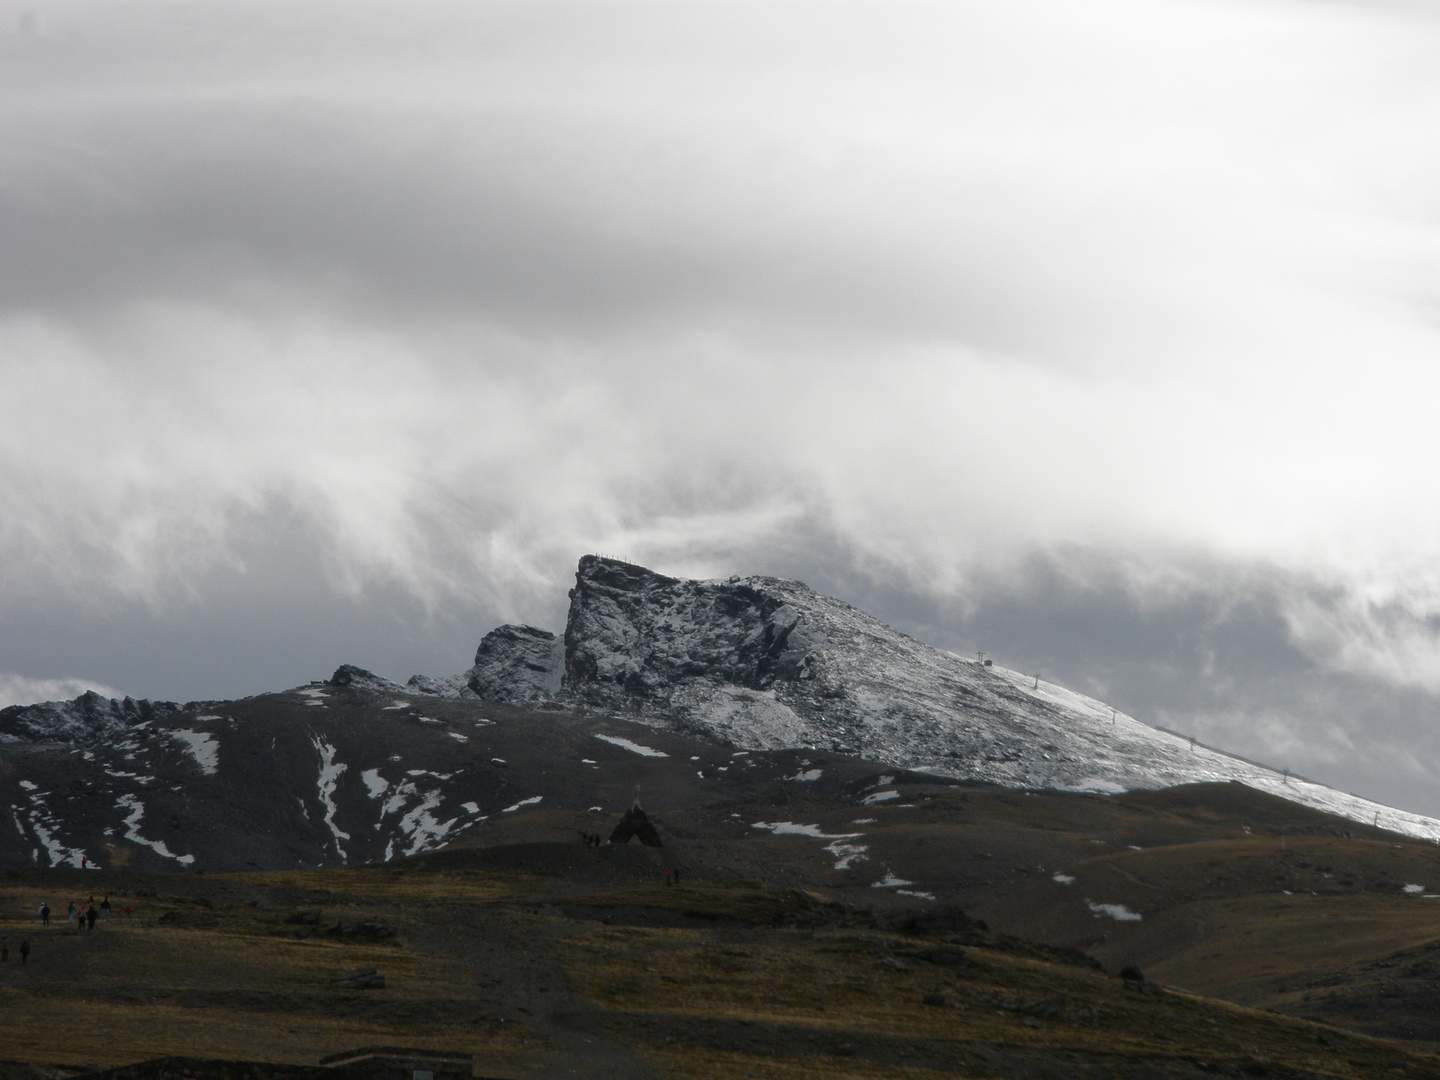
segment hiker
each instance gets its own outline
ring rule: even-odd
[[[127,919],[133,915],[133,909],[128,903],[123,912]]]
[[[28,939],[22,939],[19,949],[20,952],[22,967],[28,962],[28,957],[30,953],[30,944]]]
[[[88,867],[88,857],[82,855],[81,869],[83,870]]]
[[[111,904],[107,894],[100,905],[100,917],[105,920],[109,920],[111,913]]]
[[[51,911],[47,903],[42,902],[38,910],[38,913],[42,922],[42,926],[48,927],[50,922],[50,917]]]
[[[680,873],[677,867],[672,872],[675,884],[678,885],[680,880]]]
[[[73,928],[76,923],[77,909],[74,901],[69,901],[67,908],[67,924]]]
[[[97,910],[93,904],[88,907],[86,914],[86,920],[88,924],[88,929],[93,931],[98,917]]]
[[[672,870],[667,866],[664,871],[665,875],[665,882],[667,886],[672,885]]]

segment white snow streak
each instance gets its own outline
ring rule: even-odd
[[[845,870],[855,863],[861,861],[867,861],[868,845],[858,844],[847,844],[837,840],[828,845],[823,849],[836,857],[835,870]]]
[[[1142,921],[1142,915],[1121,904],[1097,904],[1086,900],[1087,905],[1097,918],[1107,916],[1117,921]]]
[[[174,729],[168,733],[181,743],[200,768],[203,775],[212,776],[218,772],[218,745],[214,736],[206,732],[198,732],[187,729]]]
[[[891,871],[887,869],[886,877],[872,884],[873,888],[882,888],[912,885],[916,883],[898,877]]]
[[[341,839],[351,839],[350,834],[343,831],[335,824],[334,817],[338,809],[333,798],[340,776],[349,768],[346,764],[335,761],[336,748],[318,735],[312,737],[312,743],[320,756],[320,766],[317,784],[319,800],[326,810],[324,821],[334,837],[335,847],[343,862],[348,862],[348,856],[340,843]]]
[[[501,813],[509,813],[517,811],[524,807],[537,804],[542,801],[543,796],[535,796],[523,800],[503,809]]]
[[[363,771],[361,776],[372,799],[379,799],[389,787],[388,781],[381,777],[377,768]]]
[[[128,794],[117,798],[116,806],[128,812],[123,824],[126,828],[125,839],[137,844],[148,847],[161,856],[172,859],[183,865],[190,865],[195,861],[193,855],[176,855],[170,851],[164,841],[153,841],[145,838],[137,831],[144,814],[144,806],[136,795]]]
[[[799,824],[787,821],[771,823],[763,822],[752,823],[752,828],[769,830],[776,835],[797,835],[817,838],[832,839],[848,839],[864,835],[860,833],[828,834],[822,832],[819,825]]]
[[[600,740],[623,748],[646,757],[662,758],[669,757],[667,753],[642,745],[621,737],[601,734],[594,736]]]

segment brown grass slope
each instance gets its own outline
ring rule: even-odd
[[[871,914],[803,892],[734,880],[696,880],[673,888],[643,871],[645,855],[618,852],[578,867],[557,856],[559,843],[531,839],[523,852],[481,851],[420,865],[233,875],[146,875],[121,872],[19,871],[0,878],[0,932],[13,948],[0,973],[0,1025],[7,1059],[59,1065],[120,1064],[168,1054],[303,1063],[349,1047],[378,1043],[469,1050],[490,1074],[520,1077],[852,1078],[1266,1075],[1284,1077],[1440,1076],[1440,1058],[1416,1046],[1349,1033],[1108,974],[1074,954],[987,932],[940,904]],[[43,898],[63,913],[65,902],[109,893],[118,914],[93,932],[38,928],[33,912]],[[385,975],[383,990],[343,990],[330,980],[362,966]],[[13,946],[24,935],[34,946],[28,965],[19,966]]]

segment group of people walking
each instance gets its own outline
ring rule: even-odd
[[[85,929],[93,931],[97,922],[101,919],[109,919],[111,912],[111,905],[107,895],[98,907],[92,895],[88,901],[78,905],[73,901],[68,904],[68,924],[78,930]]]
[[[93,931],[98,920],[109,920],[112,908],[108,895],[97,905],[92,894],[88,901],[82,901],[78,904],[74,901],[70,901],[67,908],[67,924],[69,928],[76,931],[86,929]],[[42,902],[37,911],[43,927],[49,927],[52,913],[47,902]]]

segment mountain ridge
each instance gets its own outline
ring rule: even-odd
[[[1022,789],[1109,793],[1231,780],[1325,812],[1417,837],[1440,840],[1440,821],[1332,789],[1143,723],[1095,699],[1017,672],[972,661],[925,644],[840,600],[821,595],[800,582],[761,576],[698,580],[670,577],[634,564],[587,554],[579,562],[564,633],[508,623],[484,635],[469,671],[448,677],[414,676],[404,685],[351,665],[341,665],[327,682],[254,699],[248,710],[318,718],[341,691],[376,717],[445,726],[460,743],[471,737],[473,720],[426,717],[427,701],[501,702],[513,707],[631,723],[742,752],[822,751],[942,778]],[[105,757],[109,780],[125,777],[148,728],[175,728],[165,745],[184,752],[196,739],[231,738],[220,722],[238,703],[112,700],[90,693],[75,700],[0,709],[0,744],[64,745],[93,759],[105,747],[125,750]],[[295,752],[320,755],[319,813],[330,829],[337,828],[329,794],[382,767],[384,739],[413,741],[406,724],[378,727],[348,779],[329,775],[342,734],[317,728]],[[427,750],[426,781],[390,776],[390,800],[410,790],[421,818],[446,800],[447,768]],[[473,793],[460,801],[478,808],[486,801]],[[22,801],[11,806],[19,827]],[[334,852],[349,858],[336,836]]]

